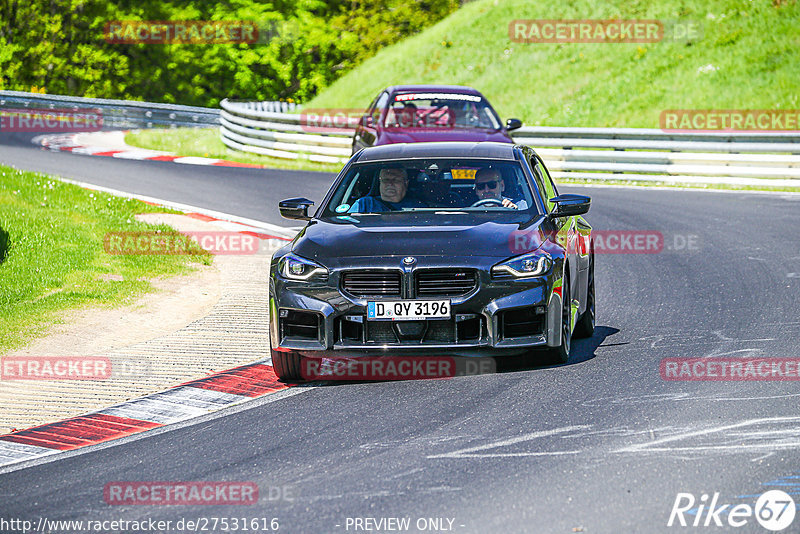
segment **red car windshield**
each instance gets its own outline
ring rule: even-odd
[[[393,102],[390,105],[384,120],[384,127],[390,129],[394,128],[435,129],[469,129],[476,128],[497,130],[501,128],[501,123],[495,112],[481,96],[477,95],[450,93],[403,93],[395,95]]]

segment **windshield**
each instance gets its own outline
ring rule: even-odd
[[[362,213],[383,214],[408,211],[484,211],[535,210],[531,189],[519,162],[475,159],[412,159],[352,165],[338,185],[328,204],[323,209],[323,217],[333,217],[348,213]]]
[[[416,128],[453,129],[480,128],[497,130],[501,127],[500,122],[495,112],[483,98],[477,95],[434,93],[407,93],[396,95],[387,112],[384,122],[384,128]]]

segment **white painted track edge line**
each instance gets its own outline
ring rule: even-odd
[[[303,386],[290,387],[276,392],[263,395],[259,397],[248,397],[240,402],[222,407],[218,410],[189,419],[145,430],[141,432],[115,439],[67,451],[56,451],[60,454],[49,454],[31,459],[4,465],[0,465],[0,475],[65,459],[76,456],[125,444],[137,440],[150,438],[164,433],[224,417],[271,403],[314,389],[320,386],[303,384]]]
[[[284,237],[291,240],[297,234],[290,229],[262,221],[234,215],[209,209],[171,201],[145,195],[134,194],[81,181],[59,177],[59,180],[68,183],[89,189],[107,193],[126,198],[131,198],[164,206],[186,212],[195,212],[222,220],[244,224],[271,232],[275,234],[279,237]]]

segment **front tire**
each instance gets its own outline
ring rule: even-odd
[[[292,351],[284,352],[271,349],[272,366],[278,378],[285,382],[302,380],[301,369],[301,362],[302,358],[298,352]]]

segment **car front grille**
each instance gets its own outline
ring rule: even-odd
[[[448,343],[452,343],[456,341],[455,334],[455,323],[451,320],[445,321],[440,320],[436,321],[429,321],[425,337],[425,341],[429,342]]]
[[[397,343],[397,338],[394,332],[391,322],[382,321],[382,322],[368,323],[368,342],[383,343]]]
[[[363,271],[349,271],[344,273],[342,277],[342,289],[353,296],[362,297],[378,297],[395,296],[399,297],[401,294],[401,273],[398,271],[365,270]]]
[[[478,283],[477,272],[473,269],[428,269],[418,271],[415,276],[415,288],[417,296],[422,297],[455,297],[464,295],[469,293],[476,288]]]
[[[343,346],[380,344],[415,345],[474,343],[480,342],[486,335],[485,319],[477,315],[469,315],[459,319],[415,321],[404,322],[382,321],[366,321],[364,316],[355,316],[339,317],[335,321],[336,342]]]

